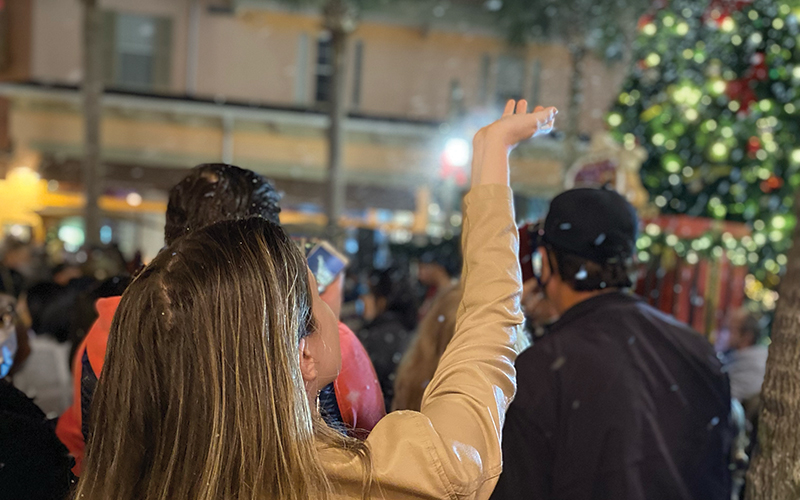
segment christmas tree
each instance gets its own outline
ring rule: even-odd
[[[800,185],[800,52],[798,45],[800,2],[784,0],[723,1],[673,1],[659,5],[640,22],[632,70],[607,120],[616,139],[632,150],[637,144],[647,148],[648,158],[642,166],[642,179],[655,205],[665,214],[681,214],[747,223],[752,229],[752,236],[737,240],[728,234],[687,242],[670,242],[682,257],[705,252],[714,257],[725,255],[734,265],[750,265],[755,278],[765,287],[775,289],[786,264],[791,231],[796,222],[792,210],[795,189]],[[654,244],[642,245],[644,261]]]

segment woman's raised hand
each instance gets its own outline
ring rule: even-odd
[[[506,105],[504,112],[501,118],[476,132],[473,142],[472,186],[491,184],[498,184],[509,185],[509,177],[508,154],[521,141],[551,132],[554,125],[554,119],[558,112],[556,108],[552,107],[546,108],[539,106],[529,113],[527,109],[527,101],[521,100],[517,102],[510,100]]]

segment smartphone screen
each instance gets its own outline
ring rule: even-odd
[[[346,267],[348,263],[348,259],[338,252],[328,243],[324,241],[319,241],[306,254],[309,267],[316,279],[318,284],[318,291],[321,293],[327,288]]]

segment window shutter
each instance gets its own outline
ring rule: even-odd
[[[103,58],[102,62],[103,66],[103,77],[105,86],[114,86],[116,83],[116,66],[117,62],[116,53],[116,28],[117,14],[112,11],[103,11],[102,28]]]
[[[362,85],[363,65],[363,58],[364,44],[363,40],[357,40],[354,49],[354,60],[353,69],[354,73],[352,93],[352,107],[358,109],[361,104]]]
[[[12,8],[6,3],[0,2],[0,71],[7,71],[10,66],[10,23],[9,18],[11,14],[9,11]]]
[[[166,91],[170,89],[171,79],[172,27],[172,19],[160,17],[156,19],[155,42],[155,47],[153,65],[153,86],[154,90]]]

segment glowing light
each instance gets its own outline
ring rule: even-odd
[[[665,207],[667,203],[667,199],[663,196],[660,195],[655,198],[655,204],[660,208],[661,208]]]
[[[651,36],[655,35],[657,31],[657,26],[653,23],[648,23],[648,24],[644,26],[642,30],[645,35]]]
[[[665,242],[666,240],[667,245],[671,246],[675,246],[678,242],[679,241],[677,236],[673,234],[667,236]]]
[[[712,155],[717,159],[726,159],[728,152],[728,148],[725,144],[717,142],[713,145],[711,149]]]
[[[15,182],[30,183],[34,183],[39,182],[40,176],[37,172],[26,166],[20,166],[22,167],[17,167],[8,172],[8,177],[13,179]]]
[[[689,109],[685,112],[685,116],[688,121],[692,122],[698,119],[700,117],[699,116],[698,112],[694,109]]]
[[[785,24],[782,18],[775,18],[772,23],[773,27],[777,30],[782,30]]]
[[[610,126],[615,127],[620,126],[623,120],[623,119],[621,115],[617,113],[611,113],[608,118],[608,122]]]
[[[676,29],[676,33],[681,36],[688,34],[689,30],[689,26],[686,22],[682,22],[677,25]]]
[[[661,61],[661,58],[659,54],[655,53],[650,53],[645,60],[646,64],[650,67],[653,67],[659,65]]]
[[[712,84],[711,88],[713,92],[717,95],[720,95],[724,93],[727,87],[727,85],[725,81],[721,80],[717,80]]]
[[[681,166],[679,162],[675,159],[674,158],[669,160],[668,160],[665,165],[665,169],[669,172],[674,174],[675,173],[679,172],[681,170]],[[677,182],[673,185],[677,185],[678,183]]]
[[[646,233],[651,236],[656,237],[661,234],[661,227],[654,223],[651,223],[646,226]]]
[[[135,192],[133,192],[128,194],[126,198],[126,202],[131,206],[133,207],[137,207],[141,205],[143,200],[141,195]]]
[[[699,262],[699,258],[696,252],[692,251],[691,251],[687,253],[686,260],[690,265],[694,265],[698,263]]]
[[[772,108],[772,103],[769,99],[764,99],[759,102],[759,108],[764,112],[769,112]]]
[[[785,109],[786,113],[791,114],[795,113],[796,109],[795,105],[791,103],[788,103],[784,106],[784,111]]]
[[[800,163],[800,149],[796,149],[792,151],[791,156],[792,161],[796,163]]]
[[[672,27],[675,23],[675,18],[669,15],[668,15],[666,16],[665,16],[663,20],[663,24],[668,27]]]
[[[470,148],[469,144],[465,139],[459,138],[451,138],[446,142],[444,152],[444,157],[449,164],[456,167],[463,167],[467,165],[470,157]]]
[[[727,32],[731,32],[736,28],[736,24],[734,20],[730,17],[726,17],[722,22],[720,25],[720,27],[723,31]]]
[[[676,102],[690,105],[691,106],[696,106],[701,101],[703,94],[701,90],[690,85],[684,85],[675,90],[673,97]]]
[[[100,239],[103,244],[109,244],[112,239],[112,228],[107,225],[103,225],[100,230]]]
[[[743,40],[741,36],[737,35],[733,35],[731,39],[731,43],[736,46],[738,46],[742,44],[743,42]]]
[[[64,244],[65,248],[69,251],[76,251],[83,245],[85,237],[83,229],[72,225],[64,225],[58,229],[58,237]]]
[[[705,122],[705,125],[708,131],[713,131],[717,129],[717,122],[712,119]]]
[[[665,140],[665,139],[664,135],[660,133],[657,133],[653,135],[652,139],[652,143],[657,146],[660,146],[664,144]]]
[[[780,215],[776,215],[778,216],[773,217],[771,224],[775,229],[783,229],[785,228],[787,223],[785,217]]]
[[[738,112],[741,107],[741,105],[736,101],[731,101],[728,106],[730,110],[734,112]]]

